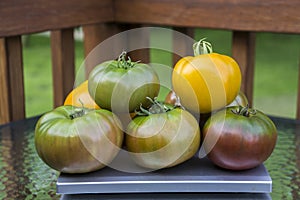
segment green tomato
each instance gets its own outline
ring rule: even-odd
[[[35,132],[35,146],[38,154],[45,163],[52,168],[61,172],[70,173],[82,173],[94,171],[102,168],[109,164],[116,156],[122,144],[123,138],[123,133],[121,130],[119,120],[109,111],[103,109],[97,110],[91,110],[84,108],[69,106],[61,106],[41,116],[36,125]]]
[[[154,98],[158,95],[160,87],[159,79],[157,73],[149,65],[138,62],[131,62],[131,60],[125,60],[126,53],[122,53],[117,61],[113,60],[102,63],[96,66],[91,72],[88,79],[88,89],[91,96],[100,107],[113,111],[115,113],[125,113],[134,112],[142,103],[145,107],[149,102],[146,97]]]
[[[188,112],[179,108],[175,108],[170,111],[142,116],[135,117],[129,124],[127,128],[126,142],[126,146],[136,164],[149,169],[158,169],[170,167],[177,165],[191,158],[198,151],[200,144],[200,131],[197,120]]]
[[[240,106],[236,106],[234,107],[229,107],[224,110],[219,111],[211,116],[205,124],[203,130],[204,139],[203,146],[207,153],[208,158],[214,163],[220,167],[233,170],[243,170],[255,167],[264,162],[271,154],[275,148],[277,137],[277,130],[274,124],[270,118],[260,111]]]

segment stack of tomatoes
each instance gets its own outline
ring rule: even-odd
[[[98,170],[110,164],[122,148],[130,154],[133,161],[143,167],[155,170],[175,166],[193,157],[199,150],[204,152],[212,162],[223,168],[238,170],[253,168],[267,159],[271,154],[276,144],[277,134],[276,128],[272,121],[263,113],[248,107],[246,98],[240,90],[241,82],[241,73],[238,64],[229,56],[213,53],[210,44],[202,39],[194,45],[195,56],[185,57],[178,61],[173,70],[172,79],[173,90],[167,96],[165,102],[157,101],[160,88],[160,81],[156,72],[151,66],[140,62],[132,62],[124,51],[117,60],[111,60],[100,64],[92,70],[87,80],[72,91],[66,99],[64,105],[57,108],[43,115],[36,124],[35,135],[35,143],[38,154],[44,162],[54,169],[67,173],[83,173]],[[200,122],[200,126],[196,116],[200,116]]]

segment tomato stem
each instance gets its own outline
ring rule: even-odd
[[[256,110],[254,109],[249,108],[249,104],[248,103],[246,107],[244,107],[240,105],[236,110],[232,109],[231,111],[235,114],[242,115],[246,117],[251,117],[249,116],[254,115],[256,114]]]
[[[211,43],[210,43],[206,41],[205,42],[206,38],[203,38],[201,39],[197,42],[193,44],[194,56],[196,56],[204,54],[208,54],[213,52]]]
[[[140,61],[134,62],[130,60],[132,59],[128,56],[126,61],[126,58],[127,52],[125,51],[123,51],[118,58],[118,66],[119,68],[128,69],[134,67],[134,65],[138,63]]]
[[[78,99],[80,103],[82,108],[84,108],[84,104],[82,100],[81,99],[80,97],[79,99]]]
[[[147,109],[143,108],[141,104],[140,107],[140,111],[136,111],[137,114],[139,115],[146,116],[150,115],[155,114],[165,113],[175,108],[175,107],[166,106],[164,103],[158,101],[156,96],[154,99],[149,98],[151,97],[146,97],[150,102],[151,100],[151,106]]]
[[[72,120],[76,118],[80,117],[86,114],[85,110],[82,106],[82,108],[75,108],[73,113],[68,116],[72,119]]]

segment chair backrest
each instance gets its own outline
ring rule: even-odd
[[[100,42],[116,33],[132,28],[148,25],[175,27],[174,29],[193,37],[193,28],[204,28],[232,30],[232,56],[237,60],[241,67],[244,79],[241,87],[251,102],[253,97],[253,83],[255,52],[255,32],[291,33],[300,34],[300,2],[296,0],[281,1],[281,0],[260,1],[246,0],[242,1],[230,0],[225,1],[219,0],[190,0],[186,1],[176,0],[134,0],[130,1],[124,0],[41,0],[37,1],[31,0],[22,1],[18,0],[1,0],[0,6],[0,124],[25,118],[24,82],[23,77],[22,35],[46,31],[51,31],[51,39],[54,99],[54,106],[62,105],[65,96],[72,90],[75,75],[74,64],[74,46],[73,29],[82,26],[84,34],[84,47],[86,55]],[[136,52],[136,56],[149,60],[149,51]],[[298,88],[298,95],[297,118],[300,119],[300,93]],[[93,65],[87,65],[87,73]],[[144,39],[150,39],[145,36],[140,36]],[[178,59],[175,55],[174,62]]]

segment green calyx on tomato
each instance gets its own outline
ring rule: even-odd
[[[156,97],[153,99],[149,98],[151,97],[146,97],[151,103],[151,104],[148,109],[143,108],[141,103],[139,110],[140,108],[139,112],[138,110],[135,111],[137,115],[141,116],[164,113],[169,111],[175,108],[175,106],[163,103],[164,102],[159,102]]]
[[[203,38],[201,39],[197,42],[193,44],[193,46],[194,56],[198,56],[199,55],[213,53],[213,51],[211,43],[207,42],[206,39],[207,38]]]
[[[154,98],[158,95],[160,88],[160,83],[158,75],[150,65],[139,62],[132,62],[130,58],[126,59],[126,53],[124,52],[120,55],[118,60],[112,60],[101,63],[94,68],[89,75],[88,82],[88,89],[91,96],[99,107],[107,109],[115,113],[132,113],[139,107],[140,103],[147,105],[149,103],[146,97]]]
[[[196,113],[209,113],[223,108],[232,102],[236,97],[240,91],[241,79],[241,72],[239,67],[235,60],[228,56],[212,52],[212,45],[203,39],[193,45],[195,55],[184,57],[178,61],[174,67],[174,70],[172,74],[172,81],[173,89],[180,98],[182,104],[186,109]]]
[[[134,65],[138,63],[139,61],[138,62],[134,62],[130,60],[132,59],[128,56],[127,61],[126,58],[127,52],[125,51],[123,51],[120,55],[118,59],[118,66],[119,68],[128,69],[134,67]]]
[[[81,108],[74,107],[73,113],[72,111],[69,115],[70,119],[73,119],[84,116],[86,114],[90,111],[92,110],[89,109],[84,107],[84,106],[83,102],[79,99],[80,102],[82,106]]]
[[[250,117],[250,115],[254,115],[256,114],[256,110],[254,109],[249,108],[249,106],[247,103],[246,107],[240,106],[242,105],[238,106],[238,108],[230,110],[235,114],[240,115],[247,117]]]
[[[35,147],[40,158],[50,167],[58,171],[66,173],[82,173],[94,171],[102,168],[106,166],[115,158],[121,147],[123,140],[123,133],[120,127],[121,125],[118,119],[112,112],[103,109],[95,110],[71,106],[60,106],[40,117],[35,128]]]
[[[76,111],[73,111],[75,112],[69,115],[71,119],[74,119],[82,116],[87,113],[86,112],[84,109],[80,109]]]
[[[220,167],[233,170],[243,170],[255,167],[267,160],[272,153],[275,147],[277,138],[277,131],[276,127],[270,118],[262,112],[256,109],[249,108],[248,106],[244,107],[240,106],[236,106],[232,107],[229,107],[224,110],[219,111],[212,115],[205,124],[203,130],[204,141],[203,146],[209,159],[214,163]]]

